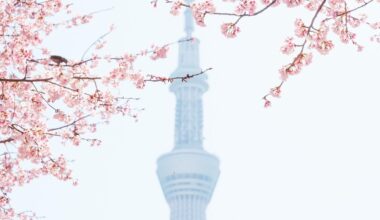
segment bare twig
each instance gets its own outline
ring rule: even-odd
[[[90,117],[88,116],[92,116],[90,114],[85,116],[84,116],[77,119],[70,123],[59,127],[48,129],[48,131],[53,131],[62,129],[68,127],[75,125],[76,123],[84,119]]]

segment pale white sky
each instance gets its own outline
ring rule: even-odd
[[[213,17],[206,20],[207,28],[196,27],[196,35],[201,41],[201,63],[204,68],[213,67],[213,71],[209,73],[210,90],[204,96],[205,149],[219,156],[221,163],[221,175],[207,212],[208,220],[322,220],[380,220],[380,176],[380,144],[379,63],[380,45],[368,43],[363,53],[357,53],[355,47],[338,45],[329,56],[316,56],[314,62],[299,75],[290,79],[284,87],[283,98],[274,101],[272,109],[264,109],[261,98],[269,88],[278,83],[278,69],[292,58],[280,54],[279,49],[286,36],[292,36],[294,18],[303,15],[302,11],[277,8],[255,18],[241,20],[242,31],[236,40],[225,39],[219,32],[219,24],[229,18]],[[15,207],[22,210],[33,210],[48,220],[75,220],[86,219],[97,220],[122,219],[126,220],[169,219],[169,209],[162,194],[156,174],[156,159],[173,148],[174,116],[174,99],[166,84],[149,84],[146,89],[137,91],[127,85],[119,91],[124,95],[142,97],[135,105],[146,109],[140,113],[138,123],[128,118],[114,118],[110,125],[99,128],[98,135],[104,140],[102,148],[60,146],[58,142],[54,147],[57,152],[64,152],[75,161],[71,165],[80,181],[78,188],[49,177],[37,180],[29,185],[15,190],[13,195]],[[174,41],[183,36],[182,18],[170,16],[167,4],[154,9],[150,6],[149,1],[117,0],[104,1],[74,0],[75,8],[82,12],[89,12],[111,7],[115,9],[97,15],[92,24],[72,32],[62,32],[52,35],[48,43],[54,51],[67,57],[80,57],[89,44],[108,30],[109,25],[114,23],[117,29],[108,39],[110,53],[136,52],[153,44],[161,44]],[[154,63],[144,60],[135,67],[153,73],[170,73],[176,68],[176,48],[172,48],[167,60]]]

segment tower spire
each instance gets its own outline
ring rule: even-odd
[[[170,152],[161,156],[157,162],[157,174],[167,202],[170,207],[170,220],[206,220],[206,208],[210,201],[219,176],[219,159],[203,149],[203,103],[202,96],[208,87],[206,74],[201,75],[190,79],[185,82],[175,81],[171,84],[170,89],[176,96],[175,131],[175,141],[173,150]],[[191,36],[194,30],[192,14],[190,9],[186,9],[184,13],[185,21],[185,29],[186,36],[180,40],[178,54],[179,56],[177,69],[171,74],[171,77],[180,77],[200,73],[202,70],[199,63],[199,40]],[[191,4],[194,0],[186,0],[186,4]]]
[[[175,132],[175,144],[174,149],[182,149],[186,148],[197,149],[202,149],[203,145],[203,105],[202,96],[208,87],[206,80],[207,78],[204,74],[195,78],[189,79],[186,83],[178,81],[173,82],[170,87],[170,89],[176,96],[176,109]],[[191,36],[194,30],[193,16],[190,8],[186,8],[184,15],[184,28],[186,35],[185,37],[180,39],[178,54],[179,58],[177,68],[170,77],[182,77],[188,74],[190,75],[198,73],[202,71],[200,67],[199,46],[199,40]],[[190,5],[194,0],[186,0],[186,3]],[[188,39],[192,37],[192,41]]]
[[[185,29],[186,37],[190,38],[191,36],[192,38],[192,33],[194,30],[194,23],[191,10],[190,8],[186,8],[184,13],[185,17]],[[186,2],[189,6],[194,0],[186,0]]]

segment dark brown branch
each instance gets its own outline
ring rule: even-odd
[[[0,78],[0,81],[5,82],[30,82],[28,83],[33,82],[47,82],[53,79],[52,77],[48,77],[50,78],[46,78],[30,79],[24,79],[26,78],[18,79],[14,79],[4,78]]]
[[[11,142],[15,139],[11,138],[6,138],[8,139],[0,140],[0,144],[4,144],[10,142]]]
[[[150,75],[147,77],[151,77],[149,79],[145,79],[144,82],[172,82],[176,80],[180,80],[183,82],[185,82],[190,79],[203,74],[207,72],[208,71],[212,70],[212,68],[208,68],[206,69],[201,71],[201,72],[194,74],[187,74],[183,76],[173,77],[163,77]]]
[[[13,124],[9,126],[10,129],[11,127],[11,129],[16,131],[22,134],[24,134],[24,131],[22,131],[25,130],[26,129],[21,126],[17,124]],[[24,130],[21,130],[19,129],[22,128]],[[18,128],[16,127],[20,127]]]

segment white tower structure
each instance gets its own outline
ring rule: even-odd
[[[202,95],[208,89],[207,78],[204,73],[185,82],[176,81],[171,84],[170,89],[176,96],[175,137],[175,144],[172,151],[161,156],[157,162],[158,167],[157,172],[159,180],[167,202],[171,210],[170,215],[170,220],[206,220],[206,209],[211,198],[220,173],[219,168],[219,160],[214,156],[206,152],[203,148],[203,106]],[[185,9],[185,30],[186,36],[180,40],[178,66],[171,77],[184,76],[188,74],[196,74],[202,71],[199,64],[199,40],[194,38],[190,41],[185,40],[192,38],[192,33],[194,29],[193,20],[190,9]],[[190,3],[193,1],[189,0],[186,3]]]

